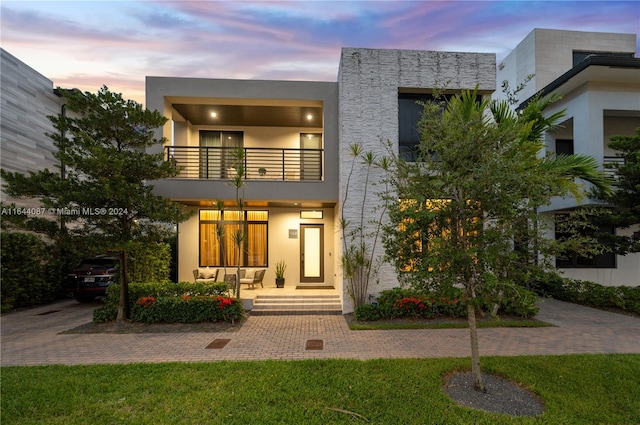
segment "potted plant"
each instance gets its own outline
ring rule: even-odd
[[[261,166],[258,170],[259,175],[261,176],[265,176],[267,172],[266,168],[262,167]]]
[[[286,264],[284,260],[279,260],[275,265],[276,283],[276,287],[280,288],[284,287],[285,282],[284,275],[286,268]]]

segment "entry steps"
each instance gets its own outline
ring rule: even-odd
[[[264,315],[308,315],[312,314],[319,315],[342,315],[342,307],[339,295],[256,295],[251,312],[251,316]]]

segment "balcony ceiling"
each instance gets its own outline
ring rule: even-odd
[[[173,104],[174,109],[183,117],[194,125],[239,126],[301,127],[322,128],[322,107],[302,106],[277,106],[243,105],[181,104]],[[216,117],[212,117],[212,112],[216,112]]]

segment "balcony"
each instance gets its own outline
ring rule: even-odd
[[[244,154],[244,163],[247,180],[300,181],[323,181],[323,149],[267,148],[243,148]],[[237,156],[237,148],[221,147],[175,146],[166,146],[165,151],[165,160],[173,162],[181,171],[175,178],[189,179],[224,180],[232,178],[235,174],[234,166]]]
[[[604,172],[607,177],[613,178],[617,178],[617,172],[616,168],[610,168],[606,165],[611,164],[617,164],[618,167],[625,164],[624,158],[616,156],[604,156],[603,160]]]

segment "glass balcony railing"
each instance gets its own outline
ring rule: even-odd
[[[244,154],[243,159],[247,180],[264,180],[323,181],[323,149],[267,148],[243,148]],[[234,177],[238,159],[237,148],[217,147],[182,146],[166,146],[165,151],[165,160],[172,162],[180,171],[176,178],[204,179],[213,180],[226,180]]]

